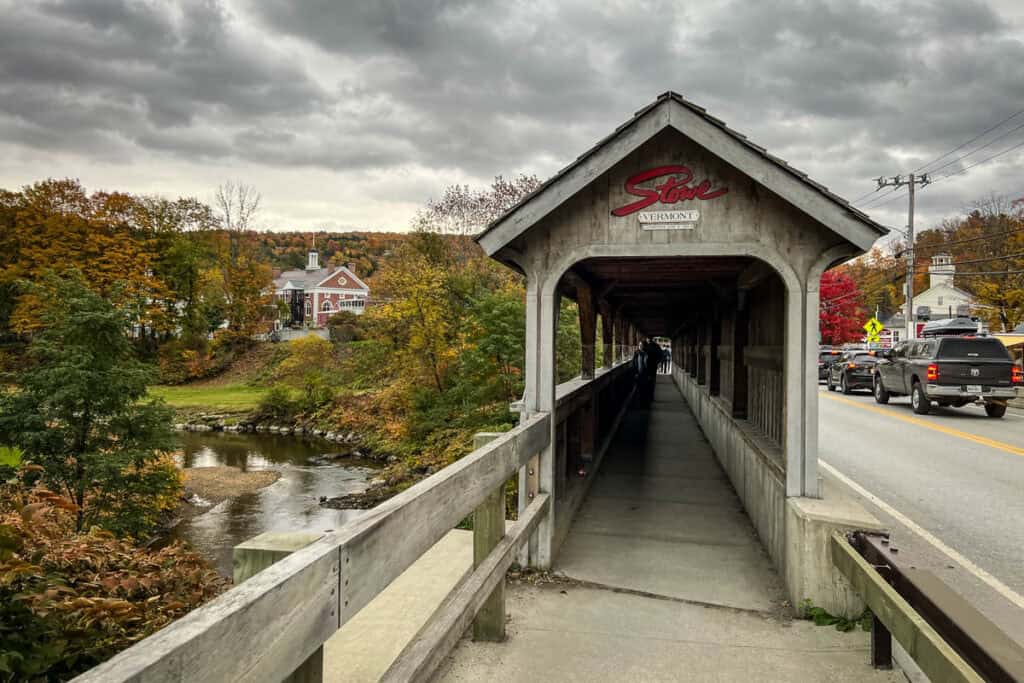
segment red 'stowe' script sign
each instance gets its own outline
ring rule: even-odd
[[[650,169],[637,174],[627,179],[625,186],[626,192],[642,199],[612,210],[613,215],[622,217],[643,209],[657,202],[671,204],[692,199],[707,200],[727,194],[728,188],[711,189],[711,182],[706,179],[692,187],[688,184],[693,180],[693,173],[688,167],[679,165],[669,165]],[[669,175],[662,183],[651,188],[637,187],[643,182]]]

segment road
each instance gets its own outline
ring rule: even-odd
[[[933,408],[932,415],[915,416],[906,397],[893,398],[888,406],[877,405],[868,391],[845,395],[827,392],[823,385],[819,398],[819,454],[823,476],[852,493],[892,531],[893,544],[921,559],[919,564],[935,571],[1016,640],[1024,645],[1024,414],[1009,411],[1003,419],[989,419],[981,408],[970,406],[958,409]]]

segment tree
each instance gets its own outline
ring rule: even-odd
[[[181,484],[179,471],[167,457],[174,445],[170,428],[171,412],[158,400],[144,400],[153,374],[150,367],[137,360],[127,335],[132,323],[127,313],[87,287],[82,275],[72,270],[61,277],[51,275],[42,286],[54,294],[41,314],[42,329],[33,338],[28,349],[28,361],[14,378],[14,389],[0,393],[0,442],[20,446],[27,461],[42,467],[45,484],[69,498],[76,507],[76,530],[96,525],[138,538],[149,533],[156,525],[162,512],[176,506]]]
[[[862,326],[866,319],[862,304],[862,294],[853,278],[836,268],[825,272],[822,276],[820,286],[820,304],[819,326],[822,344],[833,345],[856,341],[864,336]]]
[[[203,344],[209,329],[204,313],[206,273],[214,266],[214,231],[219,224],[211,208],[193,198],[181,198],[174,201],[159,197],[137,197],[136,202],[136,223],[153,251],[152,272],[165,286],[168,295],[161,303],[167,317],[174,320],[187,347],[193,348]]]
[[[221,226],[224,230],[235,233],[245,232],[253,229],[253,223],[261,202],[261,194],[252,186],[236,181],[227,181],[219,185],[215,193],[215,205],[220,215]]]
[[[415,229],[454,235],[470,235],[478,233],[541,184],[537,176],[521,174],[509,180],[497,175],[489,187],[482,189],[472,189],[466,185],[453,185],[446,188],[440,199],[428,201],[426,206],[415,215],[414,224]]]
[[[247,343],[263,321],[271,315],[267,310],[271,300],[269,289],[272,278],[271,268],[259,256],[257,235],[252,230],[254,220],[259,208],[261,196],[253,187],[242,183],[227,181],[217,189],[215,199],[222,230],[218,244],[218,259],[229,333],[236,342]]]
[[[162,284],[152,273],[153,259],[135,224],[135,203],[133,198],[123,193],[95,193],[90,196],[76,180],[51,180],[26,187],[18,194],[6,193],[2,199],[4,222],[12,228],[5,239],[17,243],[13,253],[0,258],[0,284],[21,281],[42,284],[45,272],[63,273],[77,269],[93,291],[116,302],[118,306],[133,309],[134,323],[165,328],[169,324],[157,302],[167,297]],[[41,286],[20,290],[9,317],[14,332],[27,333],[39,329],[41,322],[39,313],[54,293]]]

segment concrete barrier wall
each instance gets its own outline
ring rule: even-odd
[[[775,567],[782,577],[786,576],[786,551],[785,536],[786,514],[785,480],[781,450],[742,421],[732,418],[729,404],[719,397],[709,396],[704,387],[678,367],[673,366],[673,378],[690,407],[739,497]]]
[[[674,365],[673,378],[690,407],[739,497],[777,571],[784,581],[791,604],[797,610],[805,599],[833,614],[854,618],[864,610],[864,602],[849,583],[833,565],[829,540],[834,531],[846,532],[857,529],[881,530],[880,523],[857,502],[829,482],[821,487],[823,498],[786,497],[784,459],[781,449],[745,420],[732,418],[730,404],[720,397],[709,396],[707,387]]]

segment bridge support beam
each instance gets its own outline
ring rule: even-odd
[[[555,388],[557,381],[556,349],[557,329],[561,297],[556,286],[545,287],[546,272],[537,268],[526,268],[526,322],[525,389],[521,419],[524,420],[538,412],[546,412],[554,417],[556,408]],[[553,418],[550,422],[551,433],[548,445],[520,471],[518,509],[521,514],[540,492],[552,494],[550,509],[531,536],[529,542],[519,556],[520,564],[546,569],[551,565],[557,510],[554,493],[557,471],[557,422]]]

